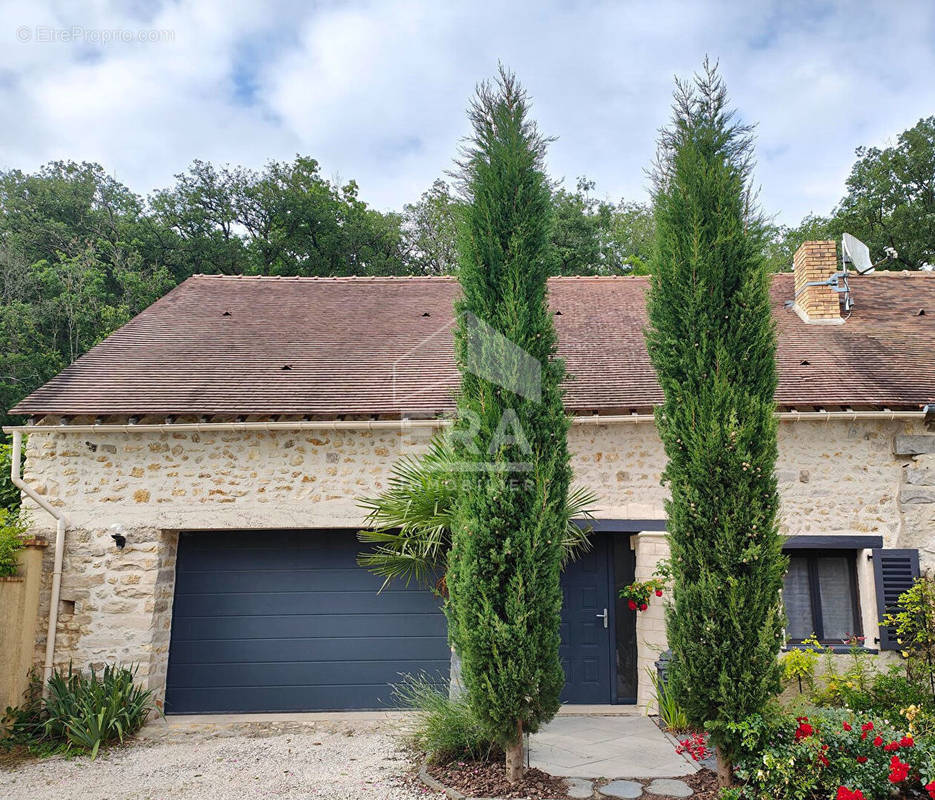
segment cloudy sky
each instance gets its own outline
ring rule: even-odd
[[[545,132],[558,137],[550,151],[550,172],[572,184],[578,174],[595,178],[599,195],[644,199],[657,128],[666,121],[674,75],[690,75],[707,53],[720,60],[733,99],[745,120],[758,123],[758,177],[765,209],[792,224],[809,211],[827,212],[841,196],[855,146],[886,143],[923,116],[935,115],[935,0],[742,0],[668,0],[603,2],[399,0],[395,2],[254,2],[231,0],[192,2],[0,2],[0,168],[32,170],[50,159],[93,160],[141,194],[166,185],[195,158],[254,166],[300,153],[318,158],[327,176],[358,180],[363,199],[380,208],[397,208],[416,197],[450,166],[459,138],[466,133],[464,106],[477,81],[493,74],[499,59],[516,72],[534,99],[534,114]]]

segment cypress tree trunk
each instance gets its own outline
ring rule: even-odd
[[[457,699],[463,695],[464,691],[464,687],[462,677],[461,658],[456,649],[451,647],[450,665],[449,698],[453,700]]]
[[[514,743],[509,745],[506,750],[506,770],[507,778],[510,783],[515,783],[522,779],[524,772],[523,722],[518,719],[516,737]]]
[[[527,118],[527,97],[511,75],[501,70],[496,86],[481,85],[469,113],[474,132],[462,151],[462,188],[467,202],[459,238],[460,281],[464,295],[457,308],[456,352],[462,379],[453,441],[461,466],[447,578],[450,598],[446,606],[451,640],[461,657],[462,678],[472,707],[488,734],[507,751],[507,779],[517,781],[523,773],[523,731],[533,732],[556,713],[564,677],[558,656],[561,595],[559,580],[570,469],[566,443],[567,423],[562,402],[563,363],[554,358],[556,340],[546,295],[551,194],[541,166],[547,142]]]
[[[780,688],[777,657],[781,644],[782,615],[780,593],[785,566],[777,520],[775,389],[775,340],[769,302],[769,279],[760,246],[761,219],[751,208],[752,129],[734,121],[720,76],[706,61],[704,72],[690,84],[677,83],[672,124],[662,134],[655,173],[656,241],[649,306],[648,348],[663,390],[665,400],[657,412],[657,426],[669,459],[663,477],[671,493],[666,509],[674,588],[667,614],[668,642],[673,654],[668,678],[693,727],[707,726],[717,750],[719,782],[731,784],[734,740],[726,725],[760,710]]]

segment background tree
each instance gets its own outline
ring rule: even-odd
[[[857,159],[847,180],[847,194],[842,200],[835,213],[847,230],[866,242],[875,260],[882,258],[886,247],[896,248],[899,257],[890,268],[918,269],[925,264],[935,264],[935,115],[921,120],[913,127],[899,134],[895,145],[881,149],[876,147],[863,147],[856,149]]]
[[[838,238],[847,231],[868,244],[874,262],[882,260],[888,247],[896,248],[899,258],[881,262],[878,270],[918,269],[935,263],[935,116],[923,119],[898,136],[896,144],[888,147],[859,147],[856,151],[857,159],[846,182],[847,193],[828,215],[808,214],[795,226],[771,226],[765,252],[772,271],[789,271],[792,267],[792,256],[803,241]]]
[[[657,426],[669,460],[662,476],[670,491],[666,512],[673,581],[672,601],[666,614],[668,641],[674,655],[669,680],[693,727],[707,726],[717,750],[719,780],[725,786],[732,781],[731,759],[736,745],[726,725],[760,710],[780,688],[778,658],[783,620],[779,600],[785,566],[777,524],[778,495],[774,469],[777,451],[773,398],[776,385],[775,340],[768,295],[769,278],[762,252],[762,222],[752,206],[752,129],[737,122],[728,107],[725,87],[715,68],[705,62],[704,71],[690,83],[677,82],[672,122],[662,134],[654,179],[656,238],[649,308],[648,346],[665,398],[657,413]]]
[[[174,187],[154,192],[148,201],[157,225],[165,232],[175,253],[172,272],[175,281],[180,282],[195,273],[214,274],[243,274],[248,271],[249,260],[242,231],[245,226],[242,211],[246,189],[253,179],[252,173],[241,168],[219,167],[196,159],[187,172],[177,174]]]
[[[792,270],[794,253],[803,242],[839,238],[845,229],[842,220],[835,216],[824,217],[817,215],[806,215],[798,226],[792,227],[786,225],[764,224],[764,254],[769,272],[788,272]]]
[[[456,354],[462,378],[455,435],[456,454],[467,466],[455,505],[448,570],[449,601],[446,606],[452,640],[462,659],[463,678],[471,705],[488,734],[506,750],[508,780],[522,777],[523,731],[534,731],[557,713],[564,677],[558,655],[561,596],[559,581],[570,469],[566,441],[568,423],[562,401],[563,362],[555,358],[556,338],[547,304],[551,197],[542,166],[547,142],[528,118],[527,97],[512,75],[502,70],[496,85],[481,85],[468,113],[474,132],[464,147],[461,164],[466,205],[459,240],[461,299],[457,306]],[[490,367],[496,367],[500,380],[489,380]],[[531,376],[530,356],[540,375]]]
[[[652,211],[644,204],[621,201],[617,204],[607,200],[598,200],[592,194],[596,187],[595,181],[579,176],[574,193],[560,187],[553,193],[554,222],[551,234],[553,257],[550,275],[608,275],[639,274],[645,272],[652,245]]]
[[[450,187],[444,180],[437,179],[429,190],[423,193],[418,202],[405,205],[403,211],[402,234],[404,256],[412,274],[438,275],[455,273],[457,266],[457,227],[461,204],[452,194]]]
[[[6,410],[166,291],[174,284],[164,260],[166,253],[141,199],[109,176],[97,165],[55,161],[32,175],[15,170],[0,174],[0,421],[7,422]]]

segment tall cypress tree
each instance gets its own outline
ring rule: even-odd
[[[559,583],[565,506],[570,476],[566,439],[568,424],[562,401],[563,362],[555,358],[556,338],[547,302],[548,239],[551,207],[549,185],[542,168],[547,141],[528,117],[528,97],[512,75],[501,68],[497,83],[481,85],[468,112],[474,131],[462,150],[461,175],[466,207],[459,236],[459,275],[463,296],[457,307],[456,354],[462,378],[454,440],[462,477],[452,528],[447,610],[452,640],[462,659],[463,680],[472,706],[490,736],[507,750],[507,777],[514,782],[522,776],[522,735],[534,731],[557,713],[564,676],[559,659],[561,592]]]
[[[655,417],[668,459],[663,478],[671,492],[666,508],[674,587],[666,621],[673,661],[669,679],[693,726],[707,725],[717,749],[720,782],[731,783],[734,743],[726,724],[760,710],[779,689],[778,657],[783,620],[779,596],[786,564],[777,525],[778,495],[774,472],[777,450],[774,392],[776,387],[775,337],[769,302],[769,277],[761,249],[762,219],[755,210],[751,188],[753,129],[738,122],[729,107],[723,81],[706,59],[703,71],[688,83],[677,82],[671,125],[662,132],[654,176],[656,243],[649,306],[648,346],[665,398]]]

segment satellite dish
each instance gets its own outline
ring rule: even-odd
[[[852,235],[845,232],[842,236],[842,259],[845,270],[848,264],[852,265],[858,274],[862,275],[873,273],[875,266],[871,260],[869,248],[861,241]]]

